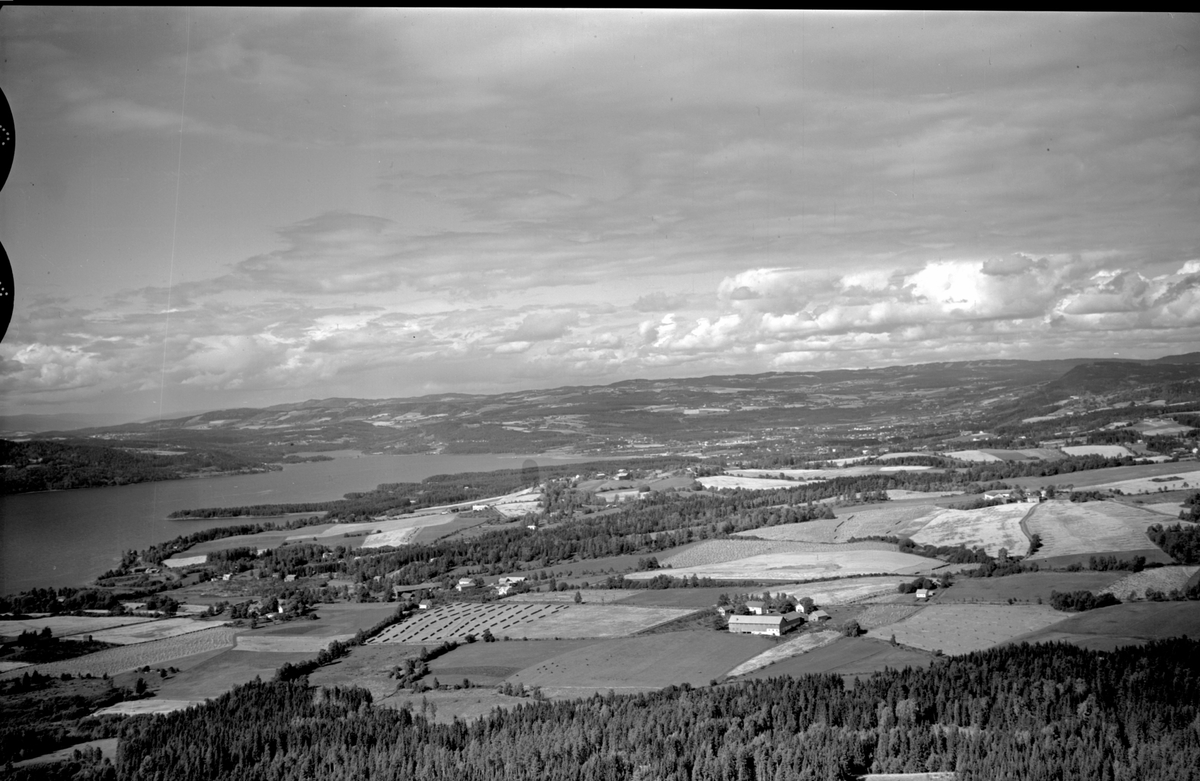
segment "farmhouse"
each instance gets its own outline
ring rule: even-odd
[[[765,603],[761,601],[747,601],[746,606],[752,615],[763,615],[765,611]]]
[[[930,590],[922,588],[915,591],[915,598],[923,600],[929,598],[931,594]]]
[[[831,620],[831,616],[823,610],[818,609],[813,611],[809,614],[809,620],[813,622],[821,622]]]
[[[470,588],[474,586],[474,582],[472,578],[460,578],[456,586],[456,590],[461,592],[465,589]]]

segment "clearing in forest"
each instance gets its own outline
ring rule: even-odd
[[[1039,535],[1043,545],[1029,560],[1039,560],[1059,556],[1105,552],[1142,551],[1153,546],[1145,532],[1151,524],[1162,523],[1162,517],[1152,512],[1128,505],[1110,501],[1078,503],[1062,500],[1052,500],[1037,504],[1024,523],[1029,533]]]

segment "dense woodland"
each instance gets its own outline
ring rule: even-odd
[[[5,492],[10,494],[50,490],[112,486],[230,472],[266,471],[269,467],[265,464],[223,451],[210,449],[191,451],[178,455],[165,455],[138,451],[138,447],[153,449],[153,443],[130,443],[129,449],[88,444],[41,441],[15,442],[0,439],[0,484]]]
[[[939,660],[929,669],[886,670],[846,686],[840,676],[828,675],[741,682],[697,689],[684,685],[656,693],[553,702],[534,700],[508,711],[497,710],[473,723],[434,724],[411,711],[375,708],[367,691],[354,688],[312,690],[305,679],[249,684],[204,705],[161,717],[127,721],[115,766],[85,760],[63,768],[60,778],[109,779],[394,779],[506,781],[556,779],[661,779],[665,781],[847,779],[866,772],[956,771],[964,781],[1088,779],[1098,781],[1200,778],[1200,671],[1195,664],[1200,642],[1178,638],[1104,653],[1063,644],[1010,646]]]

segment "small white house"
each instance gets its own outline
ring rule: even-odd
[[[751,614],[762,616],[765,612],[765,603],[761,601],[747,601],[746,606]]]
[[[932,595],[929,589],[922,588],[915,591],[915,597],[922,600],[927,599]]]
[[[460,578],[455,588],[460,592],[467,588],[470,588],[474,586],[474,582],[472,578]]]

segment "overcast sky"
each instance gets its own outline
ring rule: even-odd
[[[0,82],[17,118],[16,160],[0,199],[0,237],[14,265],[17,310],[0,350],[0,414],[115,411],[135,417],[335,396],[380,397],[609,383],[620,379],[803,370],[987,358],[1152,357],[1200,349],[1200,17],[1192,15],[715,13],[91,9],[5,7],[0,14]]]

